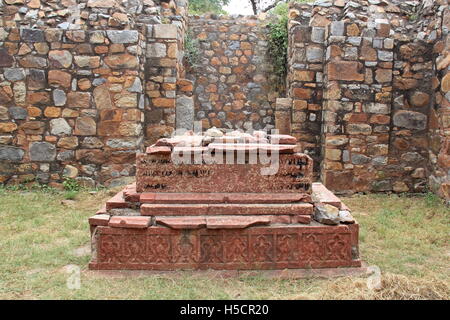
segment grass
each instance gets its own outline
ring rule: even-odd
[[[450,211],[435,196],[361,195],[343,198],[347,205],[352,208],[361,226],[360,249],[363,260],[380,268],[382,273],[382,285],[380,290],[369,290],[366,277],[348,277],[333,279],[318,279],[280,280],[267,279],[261,276],[243,276],[236,278],[223,278],[183,273],[176,276],[161,275],[121,276],[110,276],[89,272],[86,267],[90,256],[82,253],[89,243],[89,233],[87,219],[113,193],[110,189],[92,193],[82,190],[72,194],[41,189],[30,191],[0,189],[0,299],[449,299],[449,260],[450,252],[448,243]],[[67,289],[66,282],[70,275],[67,271],[67,265],[78,265],[81,269],[81,287],[77,290]],[[68,197],[73,201],[65,201]]]

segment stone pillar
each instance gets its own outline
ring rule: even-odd
[[[333,190],[342,192],[365,191],[373,190],[377,186],[385,187],[382,172],[388,161],[391,103],[393,56],[393,41],[384,34],[378,33],[371,37],[362,37],[360,29],[356,24],[346,23],[342,21],[334,21],[329,27],[328,33],[325,69],[324,107],[323,118],[323,146],[322,179],[327,187]]]
[[[178,28],[176,24],[156,24],[154,25],[148,25],[147,35],[146,90],[146,94],[149,102],[146,108],[145,116],[147,144],[151,144],[161,137],[169,137],[175,128],[176,86],[178,75],[177,67],[178,63]]]
[[[436,77],[433,82],[435,91],[435,104],[431,111],[429,124],[430,128],[430,166],[431,170],[429,178],[429,183],[430,189],[442,197],[450,204],[450,69],[450,37],[447,33],[442,40],[438,41],[434,47],[435,52],[439,54],[435,61],[435,65]],[[445,17],[447,24],[450,19],[450,10],[447,8]],[[422,172],[416,172],[417,175]]]
[[[287,73],[288,96],[293,99],[292,112],[292,123],[291,134],[299,140],[302,150],[313,158],[315,167],[315,173],[319,171],[321,159],[320,153],[321,135],[321,124],[323,85],[323,63],[324,51],[325,31],[324,27],[309,27],[309,16],[304,13],[310,14],[311,7],[305,4],[290,4],[289,19],[288,74]]]

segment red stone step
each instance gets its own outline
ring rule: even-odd
[[[270,224],[271,220],[267,217],[262,216],[239,216],[225,217],[206,217],[206,225],[207,229],[241,229],[246,228],[250,226],[257,225],[266,225]]]
[[[129,207],[129,203],[124,199],[123,195],[123,191],[119,192],[113,197],[106,202],[106,210],[121,208],[127,208]]]
[[[93,216],[91,216],[88,220],[90,225],[93,226],[108,226],[108,223],[110,219],[110,216],[107,214],[97,214]]]
[[[292,223],[309,224],[312,220],[312,216],[310,215],[299,215],[297,216],[293,216]]]
[[[313,200],[316,201],[334,206],[340,209],[342,207],[342,203],[340,199],[332,192],[325,187],[322,183],[314,183],[313,182],[312,187]]]
[[[268,144],[248,143],[239,143],[235,144],[219,143],[212,143],[208,145],[209,149],[216,152],[219,151],[244,151],[248,152],[269,151],[271,152],[276,151],[280,153],[295,153],[295,145]]]
[[[180,155],[185,154],[202,154],[208,150],[208,148],[207,147],[195,146],[177,146],[173,148],[173,153]]]
[[[98,210],[97,209],[96,215],[107,214],[106,204],[104,205]]]
[[[216,203],[237,203],[246,204],[259,203],[261,204],[266,203],[270,203],[274,204],[279,203],[306,202],[311,202],[311,195],[300,193],[245,193],[142,193],[140,196],[140,203],[157,203],[180,204],[198,204],[203,203],[207,204]]]
[[[172,150],[170,147],[166,146],[149,146],[151,147],[147,147],[146,152],[148,154],[155,154],[170,155]]]
[[[275,134],[273,135],[269,135],[269,139],[271,143],[278,144],[295,145],[297,142],[297,138],[294,137],[290,135]]]
[[[126,201],[135,202],[139,202],[141,193],[138,193],[136,190],[136,185],[134,182],[133,184],[126,186],[123,191],[123,196]]]
[[[155,219],[157,224],[161,224],[169,227],[173,229],[196,229],[204,227],[206,227],[206,218],[204,217],[156,217]]]
[[[110,220],[108,225],[111,227],[130,228],[139,228],[141,229],[146,228],[150,225],[151,219],[150,217],[134,216],[112,216]]]
[[[308,203],[302,203],[298,204],[142,204],[140,209],[142,215],[161,216],[176,216],[211,215],[278,215],[311,215],[313,211],[313,205]]]

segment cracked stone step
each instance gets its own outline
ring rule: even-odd
[[[205,203],[203,204],[222,203],[237,203],[244,204],[261,203],[259,204],[270,203],[274,204],[281,203],[306,202],[311,202],[311,197],[307,194],[297,193],[299,194],[289,193],[283,193],[279,194],[271,193],[142,193],[140,196],[140,203],[157,203],[164,204],[162,203],[175,204],[198,204]]]
[[[133,216],[115,216],[111,217],[108,224],[110,227],[129,228],[134,228],[141,229],[146,228],[150,225],[151,221],[151,217]]]
[[[308,203],[294,204],[150,204],[142,204],[140,209],[141,215],[148,216],[175,216],[179,215],[188,216],[211,215],[311,215],[313,212],[313,205]]]

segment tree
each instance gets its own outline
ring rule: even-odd
[[[190,0],[189,3],[189,12],[192,14],[216,13],[218,14],[223,13],[225,13],[223,9],[222,8],[229,3],[230,0]]]
[[[262,12],[266,12],[277,6],[280,3],[284,2],[288,2],[290,0],[249,0],[251,4],[252,8],[253,11],[255,15]]]

